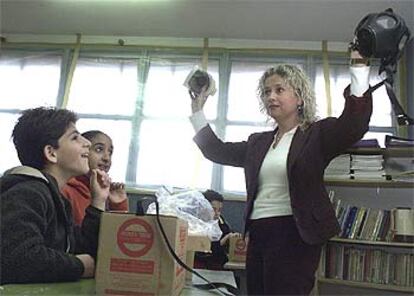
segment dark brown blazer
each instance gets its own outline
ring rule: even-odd
[[[295,221],[302,239],[309,244],[322,244],[339,232],[340,228],[323,182],[324,171],[330,161],[363,137],[368,129],[370,117],[372,112],[372,98],[368,90],[361,98],[349,95],[349,86],[344,90],[345,104],[344,109],[339,118],[330,117],[313,123],[305,129],[298,128],[294,134],[288,155],[287,170],[292,210]],[[246,142],[224,142],[219,139],[208,125],[199,131],[194,138],[194,140],[206,158],[216,163],[244,168],[247,194],[247,200],[245,212],[245,232],[249,230],[250,217],[255,199],[257,195],[259,171],[265,156],[272,142],[277,129],[273,131],[251,134]]]

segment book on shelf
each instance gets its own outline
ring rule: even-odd
[[[385,147],[414,147],[414,139],[400,137],[387,135],[385,137]]]
[[[377,139],[362,139],[353,144],[351,148],[380,148],[380,147],[379,143]]]
[[[340,237],[345,238],[349,238],[352,227],[355,221],[356,214],[358,210],[358,208],[354,206],[352,206],[349,211],[344,223],[343,226]]]
[[[389,285],[394,285],[408,287],[414,287],[414,255],[411,250],[397,251],[391,249],[369,248],[371,247],[339,245],[332,243],[328,243],[324,249],[325,256],[321,267],[319,271],[319,275],[326,278]]]
[[[391,228],[391,222],[393,214],[393,211],[385,209],[379,209],[346,205],[342,203],[341,199],[333,199],[332,202],[338,222],[340,226],[341,230],[338,236],[340,238],[373,241],[392,241],[394,233]]]
[[[359,239],[365,240],[369,240],[370,236],[370,235],[373,231],[375,223],[375,222],[377,219],[379,212],[379,210],[377,209],[372,209],[372,207],[369,211],[369,212],[362,230]]]
[[[390,229],[391,215],[391,211],[389,210],[384,210],[384,214],[381,223],[378,234],[376,237],[376,240],[381,241],[386,241],[387,239],[387,234],[391,232]]]
[[[384,211],[383,210],[379,210],[372,230],[369,234],[368,240],[370,240],[375,241],[378,234],[379,229],[383,218],[383,215]]]
[[[331,160],[331,161],[325,170],[324,175],[326,178],[337,179],[350,179],[350,154],[343,154],[338,156]]]
[[[383,166],[383,155],[365,155],[351,154],[351,179],[364,180],[376,180],[376,179],[380,180],[385,178],[385,172]]]
[[[355,222],[353,223],[349,237],[349,238],[354,239],[356,238],[358,233],[361,228],[361,223],[362,225],[366,214],[366,209],[365,207],[361,207],[357,210]]]

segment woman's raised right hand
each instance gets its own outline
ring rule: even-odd
[[[206,87],[204,87],[199,95],[191,91],[189,91],[189,92],[191,99],[191,103],[192,113],[195,113],[199,111],[203,110],[204,105],[208,97],[205,93],[206,93]]]

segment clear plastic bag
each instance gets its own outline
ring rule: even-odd
[[[189,225],[189,234],[194,235],[205,235],[212,241],[216,241],[220,239],[222,232],[218,224],[218,220],[214,220],[214,211],[209,201],[205,198],[201,192],[193,190],[182,191],[178,193],[170,193],[164,186],[155,193],[159,204],[160,214],[175,216],[183,219],[187,221]],[[151,203],[148,207],[147,212],[149,214],[155,214],[156,212],[155,203]]]

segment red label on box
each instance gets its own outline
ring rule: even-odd
[[[246,244],[244,240],[245,239],[238,239],[236,242],[235,247],[236,251],[244,251],[246,246]]]
[[[152,247],[154,239],[154,234],[151,225],[145,221],[137,218],[128,220],[121,225],[118,230],[117,235],[117,241],[119,248],[122,252],[128,256],[133,257],[139,257],[145,255]]]
[[[113,272],[120,272],[135,273],[154,274],[154,265],[155,265],[154,261],[143,260],[123,259],[115,258],[111,258],[110,261],[110,271]]]

